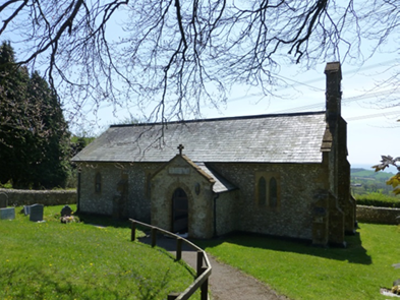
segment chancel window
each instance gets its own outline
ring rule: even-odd
[[[259,172],[261,173],[256,174],[256,202],[258,206],[263,207],[261,206],[269,207],[273,209],[278,208],[279,204],[279,175],[275,173]]]
[[[95,193],[101,193],[102,184],[101,181],[101,175],[98,171],[95,176]]]
[[[258,183],[258,204],[261,206],[265,206],[267,201],[267,188],[266,181],[264,177],[260,177]]]
[[[273,177],[271,177],[269,181],[269,198],[268,196],[269,202],[269,206],[273,208],[276,208],[278,203],[278,191],[277,182],[275,178]]]

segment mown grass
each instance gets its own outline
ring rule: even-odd
[[[399,243],[400,239],[400,227],[396,226],[365,224],[361,224],[357,235],[347,237],[348,247],[344,249],[340,248],[317,248],[308,244],[281,240],[267,237],[244,235],[239,235],[220,240],[206,241],[198,241],[206,250],[218,259],[251,275],[266,283],[279,293],[297,300],[311,300],[315,299],[322,300],[342,299],[363,300],[388,299],[380,294],[380,287],[392,288],[392,282],[400,277],[400,271],[393,268],[391,264],[400,263]]]
[[[355,194],[356,203],[359,205],[375,206],[380,207],[393,207],[400,208],[400,197],[395,195],[391,196],[385,195],[380,193],[374,192],[375,193],[371,193],[359,195]]]
[[[153,249],[146,245],[136,242],[131,242],[129,224],[119,222],[116,226],[98,227],[83,223],[61,224],[57,217],[63,206],[45,207],[45,223],[30,222],[27,217],[17,213],[16,220],[8,221],[4,220],[0,221],[0,299],[136,299],[165,299],[169,292],[183,292],[193,281],[193,275],[184,264],[175,262],[169,254],[161,249]],[[88,221],[100,220],[87,217]],[[112,225],[113,221],[108,221],[108,225]]]

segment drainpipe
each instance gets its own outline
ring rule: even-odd
[[[77,212],[81,211],[80,210],[80,200],[81,196],[80,198],[81,188],[81,173],[78,169],[77,176],[78,176],[77,181],[78,181],[77,184]]]
[[[214,219],[213,221],[214,225],[214,229],[213,236],[216,237],[217,235],[217,222],[216,217],[217,219],[216,206],[216,201],[219,197],[219,193],[216,193],[214,199],[213,207],[214,213]]]

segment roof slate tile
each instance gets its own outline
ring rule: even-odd
[[[178,153],[177,147],[180,143],[184,146],[183,153],[195,162],[257,162],[280,163],[318,163],[322,161],[321,149],[326,127],[325,112],[306,113],[275,115],[265,115],[230,118],[225,118],[156,124],[141,124],[112,126],[73,158],[74,162],[167,162]]]

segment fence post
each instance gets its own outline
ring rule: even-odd
[[[200,290],[200,300],[208,300],[208,277],[211,272],[211,266],[206,264],[208,261],[208,259],[204,260],[206,253],[197,246],[192,244],[195,249],[198,249],[197,254],[197,264],[196,268],[198,280],[200,279],[201,274],[208,275],[202,278],[203,283],[200,285],[197,279],[193,283],[187,293],[171,293],[167,295],[167,300],[175,300],[181,297],[185,299],[193,295],[194,290]],[[165,231],[159,228],[130,219],[132,223],[131,230],[131,239],[133,242],[136,238],[136,227],[140,224],[145,227],[150,229],[151,239],[151,246],[155,247],[157,243],[157,235],[160,230],[161,233],[165,232],[166,235],[171,235],[176,237],[176,260],[178,261],[182,259],[182,250],[184,241],[190,243],[184,239],[173,234]],[[209,268],[210,273],[204,274]],[[204,263],[207,265],[203,267]]]
[[[197,251],[197,277],[199,277],[201,275],[202,271],[203,259],[204,255],[203,251]]]
[[[177,293],[170,293],[167,298],[167,300],[174,300],[181,294]]]
[[[151,243],[152,247],[155,247],[156,245],[156,238],[157,232],[156,228],[152,227],[151,230],[151,238],[152,242]]]
[[[181,238],[177,238],[177,242],[176,257],[176,261],[177,261],[181,260],[182,256],[182,244],[183,240]]]
[[[201,290],[201,300],[207,300],[208,298],[208,277],[203,283],[200,288]],[[207,267],[202,267],[201,270],[201,274],[205,272],[207,269]]]
[[[134,241],[135,239],[136,221],[135,223],[133,220],[131,228],[131,241]]]

